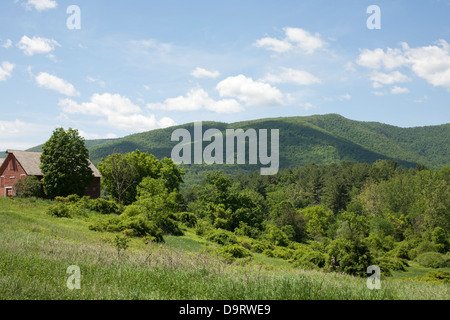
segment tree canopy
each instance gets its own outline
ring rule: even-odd
[[[89,152],[85,145],[84,140],[79,134],[77,130],[70,128],[67,131],[62,128],[57,128],[53,133],[50,139],[42,147],[43,150],[40,167],[44,177],[42,181],[46,195],[50,198],[54,198],[58,196],[66,196],[76,194],[80,196],[84,196],[89,185],[93,182],[94,176],[89,163]]]

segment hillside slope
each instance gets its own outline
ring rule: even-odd
[[[203,122],[203,131],[212,128],[221,130],[225,134],[226,129],[280,129],[280,168],[286,168],[311,163],[326,164],[344,161],[363,162],[372,163],[379,159],[392,159],[407,167],[414,167],[418,162],[436,170],[450,163],[450,124],[434,126],[407,128],[402,128],[375,122],[364,122],[351,120],[335,114],[298,117],[278,118],[254,120],[228,124],[219,122]],[[186,128],[193,137],[194,124],[190,123],[171,128],[161,129],[135,134],[118,139],[87,140],[86,144],[90,151],[91,160],[96,164],[103,158],[114,152],[124,153],[139,150],[153,154],[158,158],[170,157],[172,149],[179,142],[171,142],[172,131],[179,128]],[[205,171],[218,169],[218,166],[195,165],[185,167],[189,175],[203,175]],[[219,168],[229,173],[259,169],[259,166],[224,165]],[[28,151],[41,151],[41,145]],[[204,142],[202,147],[206,147],[208,143]]]
[[[450,139],[450,124],[438,126],[411,128],[403,128],[372,122],[362,122],[350,120],[335,114],[314,116],[265,119],[228,124],[217,122],[203,122],[203,131],[213,127],[220,130],[224,133],[226,129],[280,129],[280,167],[284,168],[311,163],[325,164],[342,161],[366,162],[371,163],[379,159],[390,159],[397,160],[402,166],[413,167],[419,162],[431,168],[439,168],[450,163],[450,151],[448,143]],[[193,137],[193,123],[176,127],[161,129],[133,135],[91,147],[91,160],[95,163],[113,152],[130,152],[137,149],[154,154],[157,158],[170,157],[173,148],[178,142],[171,142],[171,133],[178,128],[184,128],[190,131]],[[209,144],[205,142],[204,147]]]

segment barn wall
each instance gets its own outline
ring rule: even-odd
[[[7,158],[5,160],[0,169],[0,197],[12,196],[16,196],[15,195],[14,185],[22,178],[26,177],[27,175],[24,169],[12,154],[8,154]],[[7,192],[8,190],[11,190],[7,193]]]

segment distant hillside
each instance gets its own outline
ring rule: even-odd
[[[110,142],[117,140],[115,139],[98,139],[96,140],[85,140],[85,144],[87,148],[91,148],[96,146]],[[42,152],[42,148],[43,144],[29,149],[26,151],[35,152]]]
[[[212,128],[221,130],[225,135],[225,129],[280,129],[280,168],[286,168],[311,163],[324,164],[347,161],[372,163],[379,159],[392,159],[407,167],[414,167],[418,163],[437,169],[450,164],[450,124],[435,126],[408,128],[402,128],[375,122],[363,122],[350,120],[335,114],[300,117],[276,118],[239,122],[230,124],[217,122],[203,122],[203,131]],[[190,131],[193,137],[194,123],[136,134],[118,139],[94,140],[87,140],[86,144],[90,151],[91,160],[96,164],[103,158],[114,152],[122,153],[131,152],[137,150],[154,154],[157,158],[170,157],[172,149],[179,142],[171,142],[171,133],[178,128],[184,128]],[[225,165],[221,166],[192,165],[185,167],[190,178],[202,177],[205,171],[220,169],[226,172],[235,174],[240,171],[257,170],[260,166]],[[37,146],[29,151],[41,151],[41,146]],[[204,147],[209,144],[204,141]]]
[[[214,128],[221,130],[224,134],[226,129],[280,129],[280,166],[284,168],[311,163],[323,164],[342,161],[366,162],[371,163],[379,159],[390,159],[397,160],[402,166],[413,167],[419,162],[431,168],[439,168],[450,163],[450,150],[448,142],[450,138],[450,124],[435,126],[411,128],[402,128],[374,122],[362,122],[350,120],[335,114],[302,117],[265,119],[228,124],[215,122],[203,122],[203,129]],[[177,128],[184,128],[190,131],[193,137],[193,123],[181,126],[151,131],[132,135],[105,143],[99,144],[90,148],[91,159],[95,164],[102,158],[114,152],[124,153],[133,151],[137,149],[154,154],[157,158],[170,157],[173,148],[178,142],[171,142],[171,134]]]

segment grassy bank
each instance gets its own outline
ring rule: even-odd
[[[251,263],[228,263],[204,250],[209,245],[188,232],[184,237],[167,237],[165,246],[153,243],[146,244],[140,239],[132,239],[127,250],[119,252],[109,241],[115,236],[110,233],[99,233],[88,230],[91,217],[79,217],[71,219],[50,217],[44,211],[50,202],[40,200],[0,199],[0,299],[170,299],[269,300],[368,299],[448,299],[450,285],[438,285],[415,281],[398,281],[394,278],[383,280],[381,290],[368,290],[365,279],[336,273],[327,273],[292,268],[286,261],[256,255]],[[81,268],[81,290],[70,291],[66,285],[69,275],[66,271],[72,264]]]

